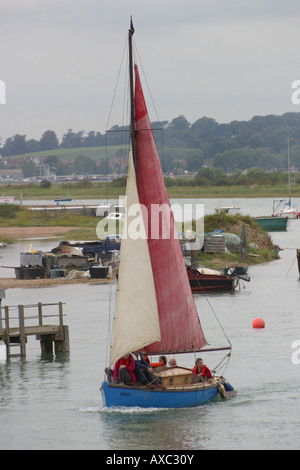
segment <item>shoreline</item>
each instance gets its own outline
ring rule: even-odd
[[[97,279],[89,278],[81,279],[83,278],[70,279],[62,278],[50,279],[52,278],[43,279],[21,280],[13,278],[0,278],[0,288],[4,289],[25,288],[55,287],[64,285],[85,284],[91,284],[95,285],[99,284],[105,284],[109,283],[112,279]]]
[[[270,184],[261,184],[256,183],[249,185],[183,185],[179,184],[172,186],[167,186],[167,191],[170,198],[210,198],[214,199],[219,198],[270,198],[274,199],[283,198],[288,198],[288,187],[287,183]],[[2,191],[7,196],[12,196],[18,201],[21,192],[23,196],[23,201],[41,201],[41,205],[45,198],[53,201],[57,198],[66,198],[66,188],[60,183],[55,183],[46,191],[38,187],[30,187],[26,184],[20,185],[1,185]],[[80,188],[72,186],[73,183],[70,184],[70,196],[74,201],[83,199],[88,200],[98,200],[100,201],[110,199],[118,199],[119,195],[125,196],[125,188],[121,187],[114,187],[105,183],[98,183],[94,182],[91,187]],[[292,183],[292,190],[293,198],[300,198],[300,185],[296,183]]]
[[[44,238],[61,237],[71,231],[79,227],[49,226],[24,226],[22,227],[0,227],[0,240],[1,242],[1,237],[6,238],[11,238],[15,240],[27,238]]]

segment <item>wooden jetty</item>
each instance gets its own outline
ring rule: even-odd
[[[0,339],[5,343],[6,347],[7,359],[15,356],[26,357],[26,345],[28,336],[36,336],[36,339],[40,341],[42,352],[53,353],[53,343],[55,347],[55,353],[70,351],[69,342],[69,333],[68,326],[63,324],[63,302],[45,304],[39,303],[35,305],[24,305],[0,307]],[[54,307],[58,307],[58,313],[45,313],[44,307]],[[45,318],[57,318],[56,324],[45,324]],[[11,347],[19,347],[19,352],[12,354]],[[30,310],[30,314],[25,315],[26,309]],[[36,311],[32,314],[32,310]],[[2,325],[3,321],[5,326]]]

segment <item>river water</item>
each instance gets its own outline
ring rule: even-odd
[[[102,405],[100,389],[106,359],[110,293],[116,286],[102,285],[73,285],[43,288],[8,289],[3,305],[64,302],[65,324],[70,327],[70,354],[42,357],[39,342],[33,337],[28,338],[26,359],[14,358],[7,362],[2,353],[0,361],[0,449],[96,449],[109,451],[134,450],[155,450],[274,449],[300,449],[299,362],[300,353],[293,346],[300,341],[300,285],[295,250],[300,247],[300,221],[291,221],[287,232],[272,234],[273,241],[283,249],[278,261],[249,268],[251,283],[245,283],[234,293],[195,295],[196,303],[206,338],[210,344],[217,345],[223,340],[214,314],[216,314],[233,346],[233,354],[225,375],[238,392],[236,397],[227,401],[220,401],[197,408],[173,410],[107,409]],[[19,265],[19,252],[28,247],[29,239],[1,251],[1,265]],[[267,215],[262,200],[243,200],[242,212],[254,215]],[[56,245],[56,240],[33,240],[33,249],[46,250]],[[258,330],[252,328],[252,322],[257,316],[265,319],[266,328]],[[205,354],[204,361],[212,369],[221,357]],[[194,359],[179,356],[176,361],[192,367]],[[9,277],[8,271],[0,267],[0,277]],[[234,200],[221,205],[238,205],[241,201]],[[212,208],[216,201],[209,201]],[[0,288],[5,287],[0,279]]]

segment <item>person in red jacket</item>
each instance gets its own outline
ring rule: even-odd
[[[119,359],[116,363],[114,367],[113,376],[115,381],[119,383],[121,383],[136,382],[136,378],[134,372],[133,372],[135,368],[135,362],[131,354],[126,354],[126,355]]]
[[[193,369],[193,374],[198,375],[199,375],[203,378],[210,379],[212,376],[211,372],[204,364],[202,359],[201,358],[197,358],[195,362],[195,365]]]

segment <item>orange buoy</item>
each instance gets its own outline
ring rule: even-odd
[[[253,320],[252,326],[257,329],[259,328],[263,328],[265,327],[265,323],[263,319],[259,318],[255,318],[257,319]]]

